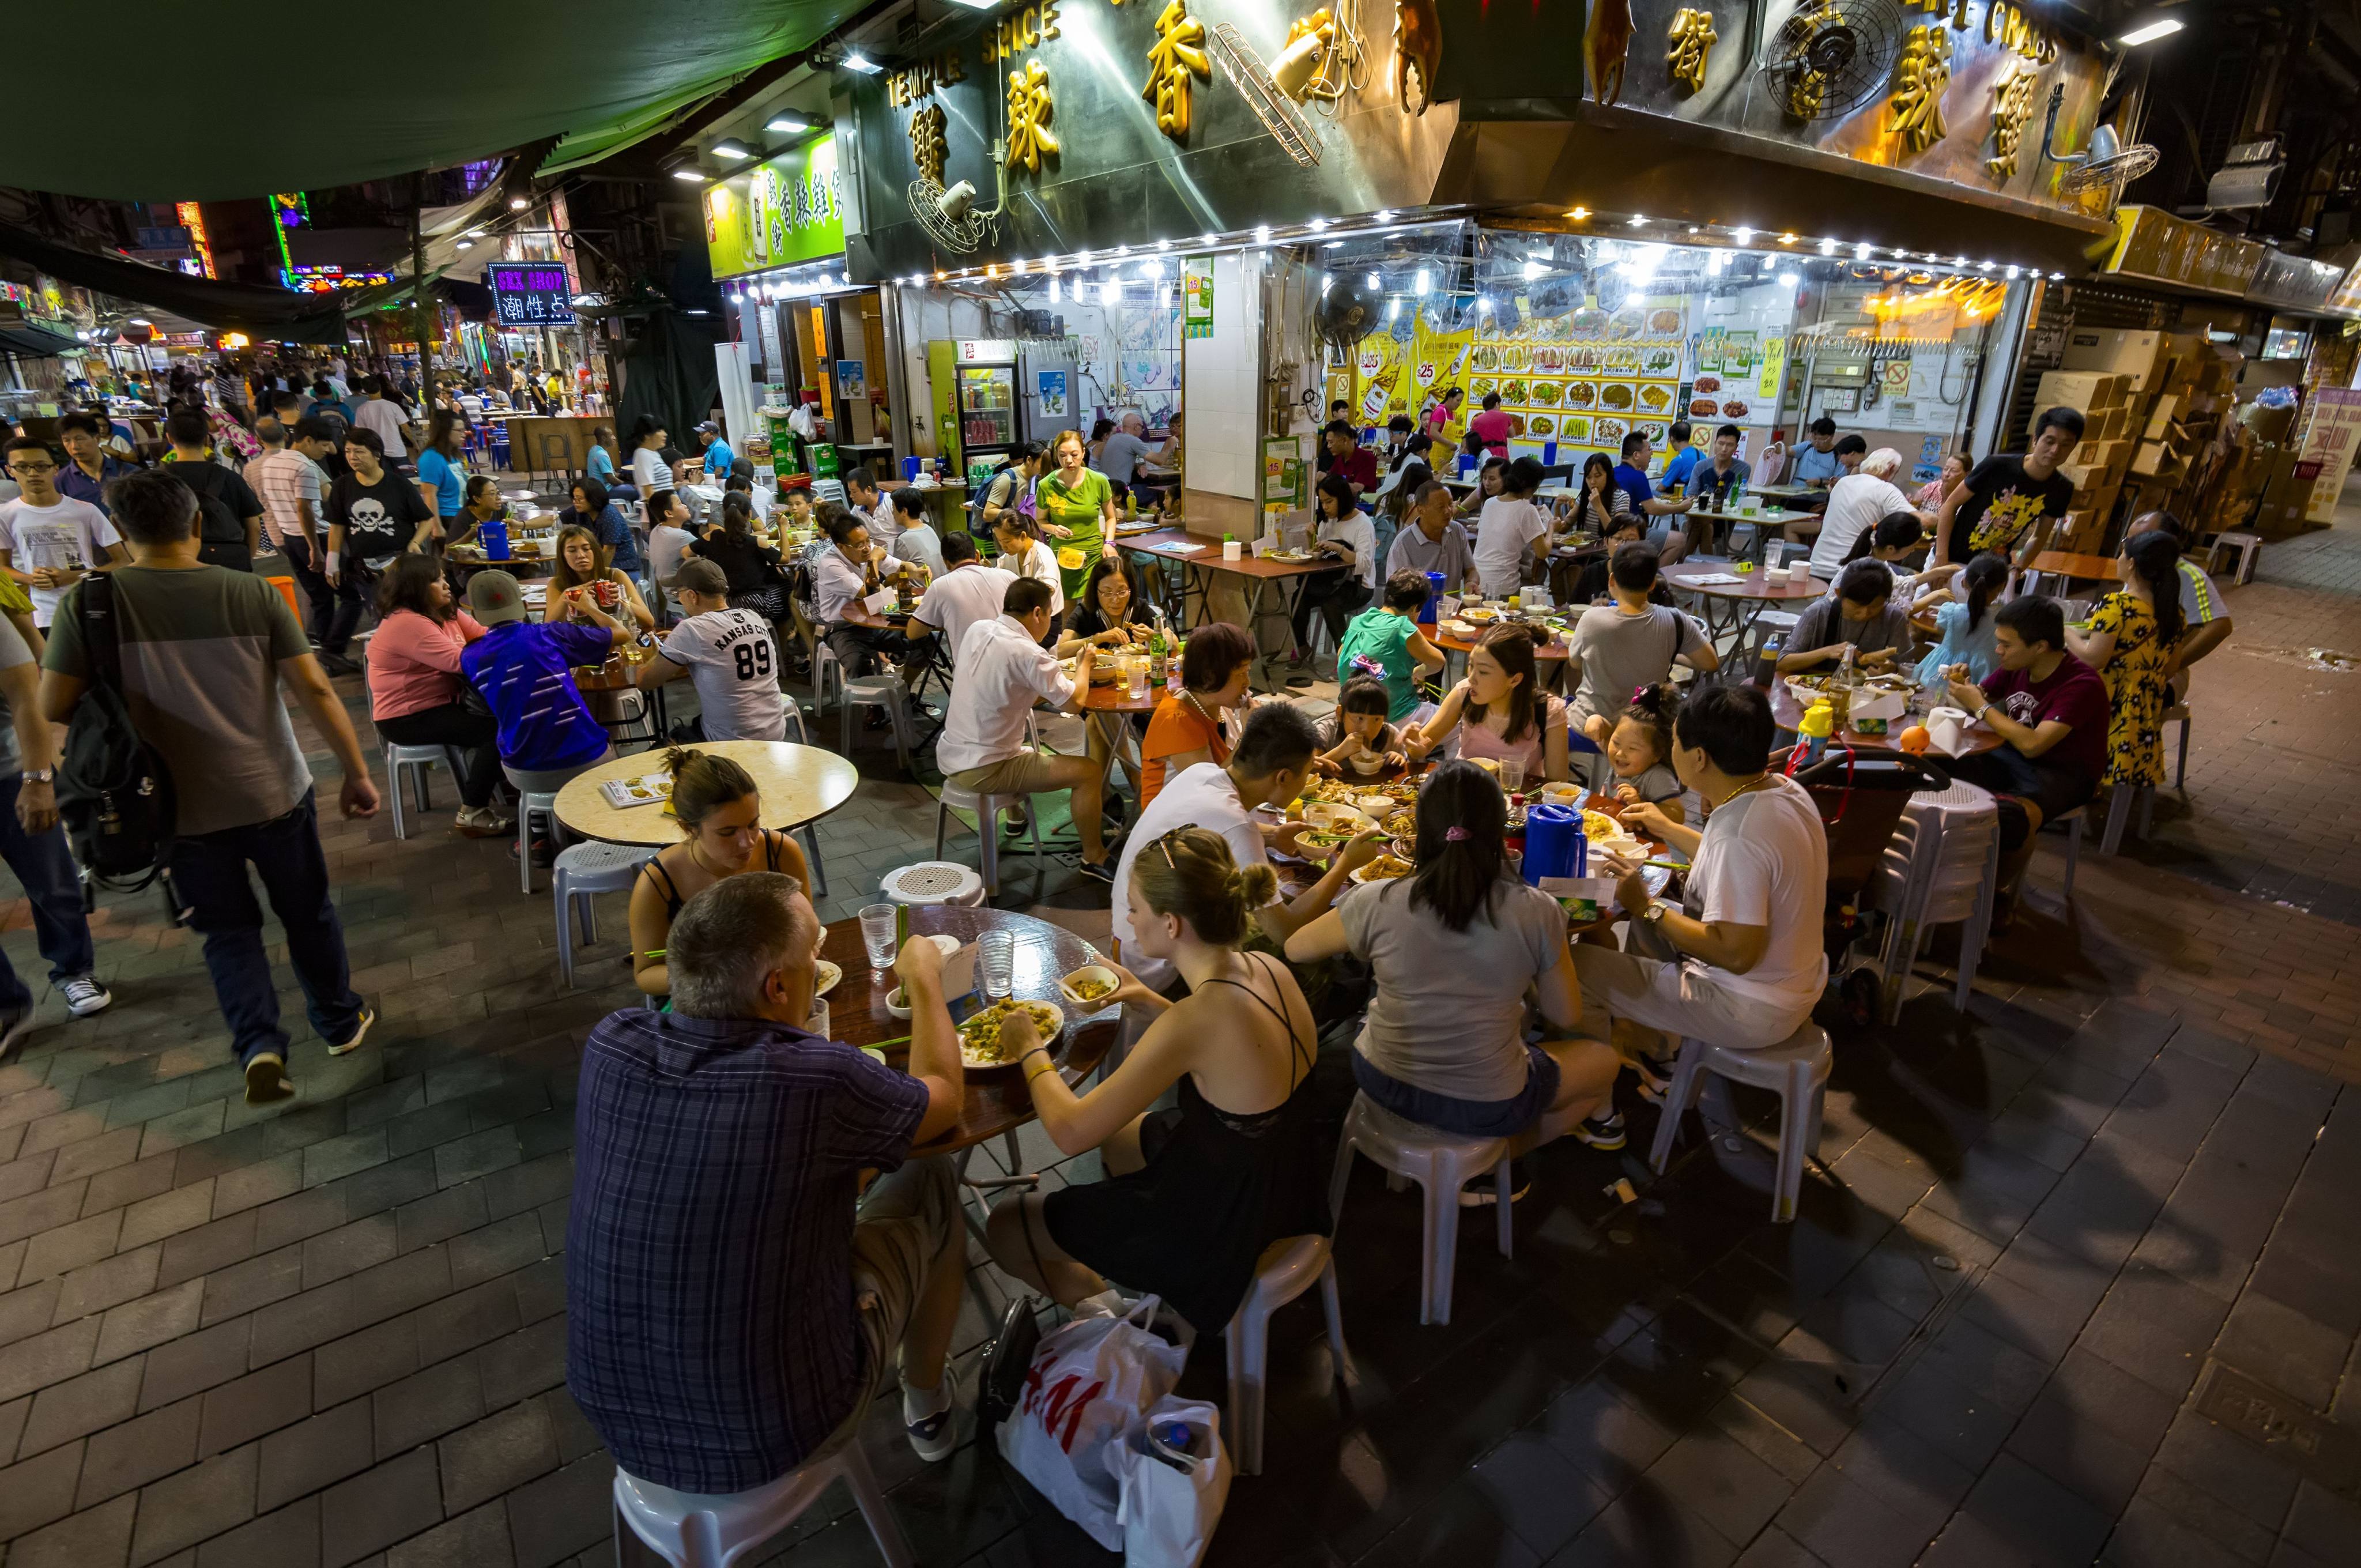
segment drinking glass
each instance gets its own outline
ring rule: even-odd
[[[1505,758],[1499,761],[1499,782],[1505,795],[1513,795],[1522,792],[1527,766],[1523,761]]]
[[[1135,700],[1142,700],[1147,696],[1148,685],[1148,661],[1144,657],[1133,656],[1125,660],[1131,698]]]
[[[895,941],[897,924],[896,906],[891,904],[877,904],[862,907],[858,916],[863,942],[871,967],[880,973],[890,971],[897,956]]]
[[[976,972],[979,988],[988,1003],[1007,999],[1013,988],[1015,934],[1009,930],[987,930],[979,937]]]

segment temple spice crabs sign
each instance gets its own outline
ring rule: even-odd
[[[487,269],[486,284],[494,296],[496,319],[502,327],[570,324],[575,322],[566,270],[562,263],[521,263],[494,265]]]

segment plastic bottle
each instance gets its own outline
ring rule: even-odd
[[[1818,762],[1824,754],[1835,728],[1835,717],[1830,704],[1824,698],[1813,703],[1798,723],[1797,731],[1800,741],[1806,747],[1806,765]]]
[[[1766,642],[1762,652],[1755,674],[1755,685],[1767,691],[1773,687],[1777,679],[1777,667],[1784,652],[1784,634],[1773,634]]]

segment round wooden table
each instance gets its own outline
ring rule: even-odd
[[[860,777],[852,763],[839,754],[818,748],[782,741],[732,740],[697,743],[688,750],[717,754],[739,762],[752,775],[763,798],[762,826],[775,830],[791,830],[833,811],[851,796]],[[620,808],[610,806],[598,787],[605,783],[662,771],[661,754],[646,752],[618,757],[592,768],[567,783],[556,796],[555,808],[561,824],[577,836],[629,844],[668,846],[681,837],[677,820],[653,803]]]
[[[1898,749],[1896,739],[1904,729],[1924,723],[1924,716],[1913,711],[1900,719],[1888,720],[1888,734],[1867,734],[1848,727],[1831,737],[1831,741],[1858,748]],[[1774,724],[1783,731],[1794,733],[1805,711],[1784,677],[1775,680],[1769,695]],[[1973,755],[1997,749],[2003,743],[1999,734],[1980,722],[1971,722],[1966,729],[1969,746],[1962,755]],[[1939,763],[1945,754],[1930,750],[1928,755]]]
[[[972,945],[984,930],[1010,930],[1016,937],[1013,996],[1053,1003],[1068,1014],[1068,1028],[1052,1055],[1067,1084],[1074,1088],[1096,1069],[1121,1033],[1120,1008],[1109,1007],[1086,1014],[1059,993],[1060,978],[1096,960],[1087,944],[1071,932],[1033,916],[986,907],[920,906],[910,909],[909,927],[912,935],[948,935]],[[898,982],[893,973],[872,970],[856,917],[828,924],[821,955],[842,968],[842,979],[827,995],[831,1036],[856,1046],[883,1046],[889,1065],[906,1071],[911,1025],[887,1012],[886,997]],[[993,1140],[1034,1119],[1035,1111],[1020,1069],[1014,1066],[966,1073],[962,1114],[954,1131],[914,1152],[921,1155],[951,1152]]]
[[[1732,652],[1742,652],[1748,632],[1755,618],[1773,605],[1808,603],[1829,591],[1828,585],[1811,578],[1801,584],[1789,584],[1784,571],[1774,572],[1759,568],[1750,573],[1735,573],[1721,565],[1676,565],[1662,573],[1662,580],[1675,592],[1697,595],[1703,602],[1705,627],[1708,641],[1728,634],[1737,638]],[[1740,578],[1736,583],[1697,583],[1697,578],[1728,575]]]

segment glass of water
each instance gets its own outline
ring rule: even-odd
[[[1131,698],[1139,701],[1147,696],[1148,686],[1148,659],[1139,656],[1132,656],[1126,659],[1126,673]]]
[[[979,936],[976,971],[978,985],[987,1002],[996,1002],[1007,998],[1012,992],[1015,954],[1015,934],[1007,930],[986,930]]]
[[[1502,758],[1499,762],[1499,782],[1505,794],[1513,795],[1522,792],[1527,764],[1521,760]]]
[[[871,968],[881,973],[891,971],[897,955],[896,945],[897,916],[895,905],[878,904],[862,907],[858,916],[862,938]]]

